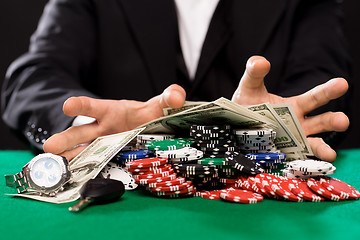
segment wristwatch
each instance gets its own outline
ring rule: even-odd
[[[5,175],[6,183],[7,186],[16,188],[19,193],[34,192],[40,195],[44,195],[55,196],[57,192],[62,191],[65,184],[70,180],[71,176],[67,159],[64,157],[56,155],[49,153],[44,153],[36,156],[28,163],[22,168],[22,171],[14,175]]]

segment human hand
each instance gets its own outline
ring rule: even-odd
[[[84,144],[92,141],[98,137],[130,130],[147,122],[163,116],[163,108],[169,107],[174,108],[179,108],[185,103],[186,93],[184,89],[178,85],[173,84],[164,90],[162,94],[152,98],[146,102],[142,102],[130,100],[110,100],[96,99],[88,97],[71,97],[64,103],[63,112],[67,115],[72,117],[80,115],[96,118],[95,122],[79,126],[73,126],[60,133],[55,134],[48,139],[44,144],[44,151],[63,156],[70,160],[73,158],[85,148]]]
[[[280,103],[290,103],[293,108],[306,135],[307,136],[323,132],[334,131],[341,132],[346,130],[349,125],[349,119],[343,112],[327,112],[319,115],[308,117],[306,115],[315,109],[328,103],[329,101],[340,97],[346,93],[348,89],[348,84],[346,80],[342,78],[334,78],[323,84],[317,86],[301,95],[285,98],[269,93],[264,84],[264,77],[270,72],[270,63],[264,57],[258,56],[253,56],[248,60],[245,72],[231,100],[241,105],[250,105],[263,103],[267,102],[275,104]],[[326,161],[335,161],[336,157],[336,152],[320,138],[308,137],[308,140],[315,155],[319,158]]]

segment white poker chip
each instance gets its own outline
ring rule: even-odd
[[[326,172],[330,171],[334,167],[331,163],[319,160],[315,160],[308,159],[304,160],[297,160],[290,162],[287,163],[288,168],[293,169],[297,171],[308,172]]]
[[[337,167],[333,166],[332,167],[329,171],[319,172],[309,172],[299,171],[289,168],[287,169],[290,173],[295,175],[296,176],[311,177],[324,176],[334,174],[336,170],[336,168]]]
[[[189,157],[175,158],[169,158],[169,161],[173,163],[176,163],[185,162],[198,160],[202,158],[203,158],[203,151],[197,150],[195,154],[190,155]]]
[[[234,134],[238,137],[246,136],[253,137],[274,137],[276,136],[276,132],[272,129],[268,128],[252,128],[248,129],[236,129],[234,130]]]
[[[131,174],[126,169],[122,167],[118,164],[113,162],[109,162],[102,170],[100,173],[103,178],[107,178],[117,180],[123,182],[124,186],[125,186],[125,190],[133,190],[137,188],[138,186]]]
[[[170,139],[175,137],[175,135],[167,134],[141,134],[137,136],[137,140],[143,141],[141,140],[148,141],[156,141]]]
[[[173,150],[159,150],[155,152],[156,156],[156,157],[171,158],[184,158],[192,156],[197,154],[198,149],[191,147],[184,147],[184,148]]]

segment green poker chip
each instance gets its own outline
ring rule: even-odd
[[[145,144],[145,147],[149,150],[153,150],[157,151],[162,150],[162,151],[167,150],[173,150],[180,149],[186,147],[190,147],[193,143],[194,142],[192,139],[188,138],[173,138],[175,139],[170,139],[154,141],[150,142]]]
[[[198,159],[198,164],[207,165],[218,165],[216,166],[222,165],[226,165],[228,164],[225,159],[226,158],[204,158],[199,160]]]

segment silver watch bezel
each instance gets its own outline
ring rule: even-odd
[[[50,195],[54,194],[60,190],[63,185],[67,183],[70,179],[71,175],[69,168],[68,161],[64,157],[57,155],[49,153],[44,153],[36,156],[26,165],[24,167],[23,172],[27,180],[28,185],[30,190],[36,191],[42,194],[48,194]],[[62,174],[60,181],[55,185],[51,187],[47,187],[36,185],[32,179],[31,180],[30,172],[34,164],[42,158],[50,158],[58,162],[61,168],[61,176]]]

